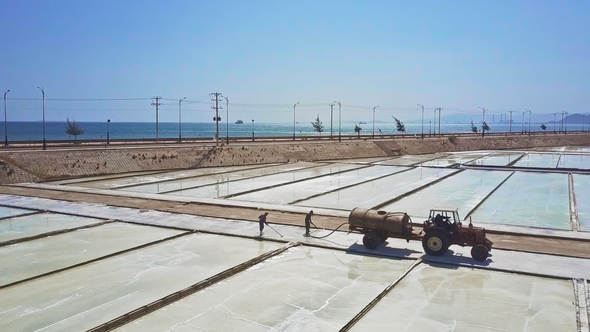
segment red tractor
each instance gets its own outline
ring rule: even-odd
[[[424,222],[423,229],[424,235],[422,239],[422,244],[425,252],[431,255],[438,256],[443,254],[447,251],[449,246],[454,244],[462,246],[472,246],[471,255],[475,260],[481,261],[485,261],[492,247],[492,242],[485,237],[485,229],[478,227],[474,227],[471,222],[465,228],[460,221],[457,209],[431,209],[428,219]]]
[[[351,231],[358,231],[364,234],[363,243],[368,249],[375,249],[389,237],[402,238],[408,240],[421,240],[425,252],[430,255],[437,256],[444,254],[450,245],[472,246],[471,254],[474,259],[480,261],[485,261],[492,247],[492,242],[486,238],[484,228],[474,227],[471,223],[465,228],[461,223],[456,209],[434,209],[430,210],[429,218],[423,223],[421,232],[417,233],[413,231],[413,226],[409,217],[406,213],[390,213],[382,211],[354,208],[349,215],[349,227]]]

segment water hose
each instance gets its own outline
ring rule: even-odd
[[[326,235],[322,236],[318,236],[308,235],[313,238],[320,239],[327,237],[331,235],[344,225],[348,224],[348,222],[346,222],[339,225],[339,226]],[[319,229],[316,225],[312,223],[314,227],[314,228]]]

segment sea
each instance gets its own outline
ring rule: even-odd
[[[156,125],[152,122],[75,122],[84,132],[75,139],[82,140],[95,140],[106,139],[108,132],[110,139],[152,139],[156,137]],[[286,123],[271,123],[245,122],[241,124],[230,123],[229,125],[219,122],[219,137],[246,137],[293,136],[293,125]],[[8,141],[38,141],[43,139],[42,122],[10,122],[6,123]],[[215,138],[216,123],[188,123],[182,123],[181,132],[182,138]],[[297,123],[295,130],[296,136],[315,136],[338,135],[338,124],[334,123],[331,130],[329,123],[324,125],[324,131],[320,133],[314,131],[310,123]],[[70,140],[74,138],[65,132],[66,126],[65,122],[46,122],[46,140]],[[513,123],[511,127],[508,123],[489,123],[490,132],[511,132],[520,133],[528,130],[528,124]],[[163,122],[158,124],[158,138],[179,138],[179,123]],[[434,129],[426,123],[423,128],[421,123],[405,123],[405,133],[420,135],[423,129],[426,135],[435,132],[439,133],[438,123]],[[472,133],[471,124],[441,123],[440,132],[445,133]],[[375,135],[386,134],[401,134],[392,123],[382,123],[375,123]],[[567,124],[567,131],[589,131],[590,124]],[[356,134],[354,130],[356,123],[342,123],[341,130],[342,135]],[[373,128],[372,123],[359,123],[362,135],[373,134]],[[559,124],[548,123],[545,131],[549,132],[563,130]],[[531,123],[531,132],[541,132],[540,123]],[[5,132],[4,123],[0,121],[0,140],[4,140]]]

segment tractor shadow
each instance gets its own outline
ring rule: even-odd
[[[481,262],[474,259],[470,256],[465,256],[461,254],[456,254],[453,250],[449,249],[444,255],[438,256],[433,256],[425,254],[421,257],[425,263],[426,263],[443,267],[456,269],[460,266],[473,266],[486,267],[493,263],[493,254],[489,253],[488,257],[485,261]]]
[[[348,253],[355,254],[369,255],[385,257],[398,258],[407,258],[413,255],[420,254],[423,252],[405,248],[395,248],[386,246],[387,242],[384,243],[374,250],[366,248],[364,245],[356,243],[348,247],[346,250]]]

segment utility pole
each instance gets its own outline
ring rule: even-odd
[[[251,120],[252,124],[252,129],[251,127],[252,131],[252,140],[254,143],[254,119]]]
[[[560,128],[560,132],[564,131],[564,116],[565,112],[563,111],[561,111],[561,119]]]
[[[531,120],[532,112],[529,108],[528,113],[529,113],[528,130],[528,134],[530,137],[531,133]]]
[[[421,134],[422,140],[424,137],[424,105],[420,104],[417,104],[417,106],[421,108],[421,115],[422,113],[421,120]]]
[[[434,122],[433,132],[433,136],[436,136],[436,113],[438,108],[434,108],[434,117],[433,124]]]
[[[4,121],[5,139],[5,146],[8,146],[7,129],[7,94],[12,90],[8,89],[4,92],[3,96],[4,106]]]
[[[482,110],[482,137],[484,137],[485,133],[484,125],[485,121],[485,115],[486,109],[482,107],[478,107]]]
[[[510,135],[512,133],[511,128],[512,130],[512,116],[513,112],[516,112],[514,111],[507,111],[510,113],[509,124],[509,131]]]
[[[438,115],[439,113],[438,122],[438,126],[439,136],[441,136],[441,115],[442,107],[438,107]]]
[[[564,131],[567,136],[567,122],[568,112],[565,112],[565,124]]]
[[[215,111],[215,115],[214,120],[216,124],[216,128],[215,137],[216,146],[218,145],[219,131],[219,122],[221,119],[219,116],[219,108],[220,110],[219,102],[219,98],[223,95],[219,92],[213,92],[215,93],[210,93],[210,94],[214,99],[211,100],[215,102],[215,105],[211,108],[216,110]]]
[[[522,114],[521,130],[521,134],[524,134],[525,132],[524,127],[525,117],[525,113],[527,112],[523,111]]]
[[[333,102],[337,104],[338,104],[339,108],[339,135],[338,139],[340,143],[341,140],[341,105],[342,107],[341,102],[337,101]]]
[[[429,120],[429,136],[433,135],[432,134],[432,120]]]
[[[179,98],[178,105],[178,119],[179,123],[178,127],[179,131],[179,135],[178,142],[181,143],[182,139],[181,130],[182,132],[181,125],[181,105],[182,101],[186,100],[188,98],[184,97],[181,97],[183,98]]]
[[[296,107],[299,103],[299,101],[293,105],[293,142],[295,139],[296,133],[295,135],[296,127]]]
[[[373,109],[373,115],[372,132],[372,137],[374,140],[375,136],[375,112],[376,108],[380,107],[378,106],[374,106]]]
[[[333,108],[335,104],[334,103],[330,103],[332,104],[329,104],[330,108],[330,139],[334,138],[333,137]]]
[[[156,101],[151,103],[152,106],[155,106],[156,117],[155,128],[155,138],[157,142],[159,139],[159,106],[161,105],[160,100],[163,97],[157,96],[156,96],[151,99],[154,99]]]
[[[229,100],[227,96],[224,96],[224,97],[226,101],[226,142],[228,146],[229,144]]]
[[[45,93],[44,88],[38,87],[37,88],[41,91],[42,95],[42,109],[43,129],[42,127],[43,135],[43,150],[46,150],[46,133],[45,114]]]
[[[556,122],[557,124],[556,119],[557,113],[554,113],[554,133],[556,133]]]

